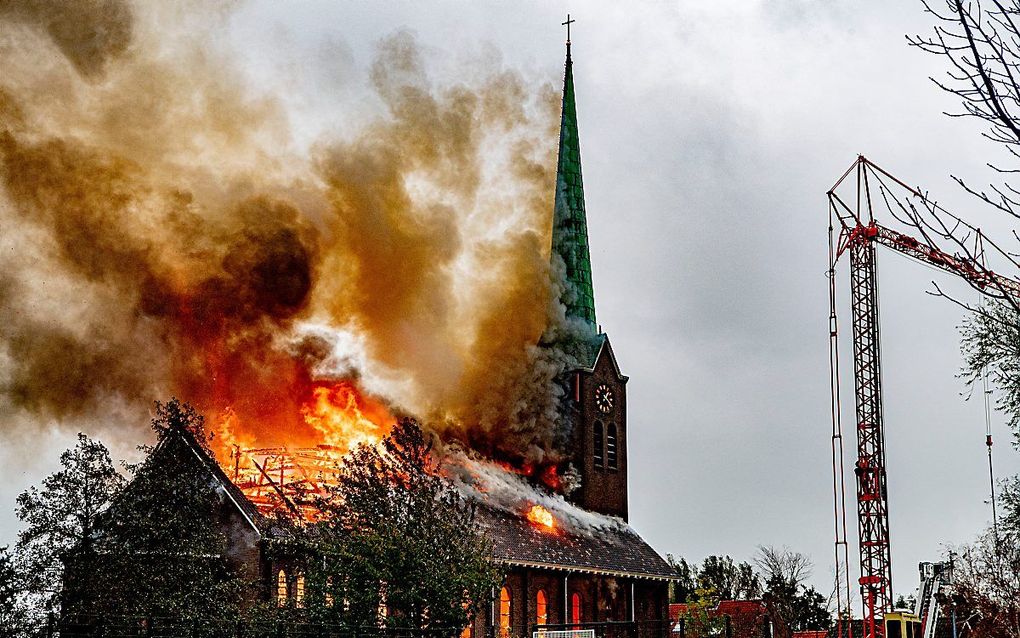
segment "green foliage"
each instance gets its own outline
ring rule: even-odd
[[[999,502],[1002,512],[1000,520],[1000,527],[1003,534],[1020,540],[1020,477],[1014,476],[1001,482],[999,497]]]
[[[14,638],[21,635],[26,626],[28,618],[23,597],[23,579],[20,572],[16,567],[14,557],[7,546],[0,547],[0,638]]]
[[[80,586],[91,590],[96,586],[90,577],[98,564],[95,543],[97,517],[123,486],[124,480],[114,467],[106,446],[79,433],[76,446],[60,455],[61,469],[43,480],[41,489],[32,487],[17,497],[16,515],[27,526],[19,535],[17,551],[25,589],[34,600],[35,606],[43,611],[57,609],[64,570],[63,558],[73,549],[76,553],[83,578]]]
[[[894,603],[894,609],[904,609],[913,610],[916,603],[916,597],[912,594],[905,596],[901,594],[896,599]]]
[[[678,580],[671,586],[671,602],[686,602],[702,600],[700,596],[711,594],[714,604],[721,600],[747,600],[760,598],[762,592],[760,578],[751,565],[745,562],[735,563],[730,556],[708,556],[699,566],[690,564],[683,558],[677,559],[670,555],[666,559],[676,571]],[[698,594],[699,589],[703,594]]]
[[[807,587],[803,581],[810,575],[811,563],[805,555],[783,548],[761,547],[756,558],[758,569],[745,562],[736,563],[728,556],[709,556],[699,565],[693,566],[682,558],[666,557],[677,573],[673,602],[687,603],[687,610],[680,616],[684,621],[687,635],[698,636],[720,635],[725,626],[725,619],[713,613],[721,600],[762,600],[776,636],[780,638],[787,637],[794,631],[811,630],[827,630],[833,625],[825,597],[812,587]]]
[[[684,634],[690,636],[712,636],[721,635],[725,627],[725,618],[713,613],[720,599],[718,592],[710,588],[702,588],[698,587],[691,591],[686,604],[686,609],[680,614],[678,620],[683,620]]]
[[[498,573],[490,560],[490,547],[474,526],[474,511],[440,475],[431,451],[431,442],[412,419],[402,420],[380,447],[362,445],[343,460],[338,483],[320,504],[324,519],[309,529],[305,540],[319,558],[308,565],[308,612],[315,620],[361,626],[379,625],[421,628],[462,628],[488,601],[492,588],[498,584]],[[381,620],[379,611],[385,605],[386,615]]]
[[[758,576],[750,564],[743,562],[737,564],[728,556],[709,556],[703,562],[698,572],[697,579],[698,588],[713,591],[718,600],[746,600],[761,597],[761,584]]]
[[[1020,442],[1020,318],[1013,306],[1002,301],[989,301],[982,311],[971,314],[961,327],[961,345],[965,360],[962,375],[970,388],[977,387],[985,371],[999,392],[996,402],[996,408],[1006,414],[1017,441]]]
[[[778,575],[774,575],[768,579],[762,598],[773,625],[775,635],[781,637],[795,631],[818,630],[828,630],[832,625],[832,617],[827,607],[825,598],[813,587],[808,587],[793,580]]]
[[[227,541],[219,521],[221,497],[204,462],[188,445],[188,435],[202,432],[202,419],[191,407],[174,399],[165,404],[157,403],[153,427],[159,437],[157,446],[148,450],[144,461],[131,468],[133,477],[101,519],[97,548],[103,559],[99,576],[104,587],[100,593],[80,601],[83,610],[113,615],[163,616],[192,621],[206,621],[236,617],[245,583],[233,573],[226,559]]]
[[[826,599],[813,587],[808,587],[805,582],[812,572],[812,563],[807,556],[784,547],[760,546],[755,560],[766,583],[762,598],[777,638],[785,638],[795,631],[814,630],[828,630],[832,625],[832,616],[828,608]]]
[[[687,602],[696,589],[697,568],[689,563],[682,556],[678,559],[671,554],[667,554],[666,558],[667,562],[675,571],[676,580],[669,582],[669,603],[682,603]]]

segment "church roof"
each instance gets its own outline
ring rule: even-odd
[[[227,476],[220,465],[212,456],[196,439],[194,434],[182,428],[173,428],[158,444],[154,454],[177,454],[180,448],[184,448],[208,471],[215,482],[223,491],[242,516],[258,534],[262,534],[266,527],[266,519],[244,493]]]
[[[510,565],[626,577],[665,580],[675,578],[675,570],[628,525],[618,520],[591,513],[592,518],[606,518],[605,526],[594,523],[588,530],[566,525],[559,525],[552,531],[532,523],[523,515],[481,503],[476,508],[476,519],[492,544],[494,557],[497,561]],[[552,511],[553,516],[559,519],[558,512]]]
[[[561,299],[566,307],[568,317],[582,320],[590,328],[592,335],[596,333],[596,320],[584,196],[582,180],[578,129],[572,71],[572,60],[568,41],[564,80],[552,241],[553,255],[561,258],[566,268],[566,286]]]

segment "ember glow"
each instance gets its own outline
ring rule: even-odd
[[[539,527],[551,531],[556,529],[556,522],[551,512],[540,505],[534,504],[528,511],[526,515],[527,519]]]

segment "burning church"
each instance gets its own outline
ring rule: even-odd
[[[576,489],[565,489],[565,497],[532,488],[517,474],[478,460],[461,459],[453,465],[471,475],[464,491],[478,502],[478,523],[493,542],[494,559],[505,568],[505,583],[493,596],[487,612],[476,618],[464,636],[525,635],[538,625],[578,627],[587,623],[642,623],[653,636],[668,625],[668,582],[675,571],[628,525],[628,464],[627,377],[621,372],[608,336],[600,331],[596,321],[580,157],[571,54],[568,42],[563,89],[552,241],[552,260],[565,269],[565,284],[561,299],[572,329],[569,338],[578,352],[578,366],[565,370],[560,380],[568,390],[563,410],[570,434],[566,461],[560,464],[575,473]],[[282,470],[277,459],[264,460],[265,479]],[[282,578],[276,566],[270,566],[266,576],[270,587]],[[288,574],[288,595],[296,595],[297,580]]]
[[[560,327],[537,348],[560,351],[555,379],[559,454],[532,461],[526,453],[510,460],[467,445],[444,448],[446,471],[465,497],[475,502],[476,521],[492,544],[493,558],[506,576],[486,607],[465,631],[464,637],[521,636],[540,628],[615,627],[625,625],[642,628],[641,635],[664,635],[668,629],[668,585],[674,570],[628,525],[628,460],[627,381],[617,362],[609,339],[596,322],[570,49],[568,41],[563,88],[549,269],[559,279]],[[394,417],[387,403],[361,391],[355,381],[337,380],[311,386],[313,399],[300,409],[305,422],[324,435],[312,446],[257,447],[245,445],[232,411],[225,410],[216,425],[218,443],[210,450],[182,432],[165,439],[155,453],[189,457],[207,471],[220,494],[223,507],[220,518],[230,538],[229,560],[256,583],[265,602],[301,602],[305,586],[301,562],[273,548],[281,540],[274,521],[281,513],[299,519],[314,519],[314,499],[335,476],[337,458],[358,442],[373,442],[384,436]]]

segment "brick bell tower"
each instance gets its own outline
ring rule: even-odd
[[[569,413],[572,427],[571,440],[572,465],[580,472],[581,486],[568,497],[584,509],[628,519],[627,468],[627,431],[626,376],[621,374],[607,335],[602,333],[596,322],[589,247],[581,168],[570,42],[568,36],[564,80],[552,241],[552,260],[562,260],[566,270],[566,284],[561,299],[576,336],[572,345],[579,352],[580,366],[564,372],[564,381],[570,392]]]

